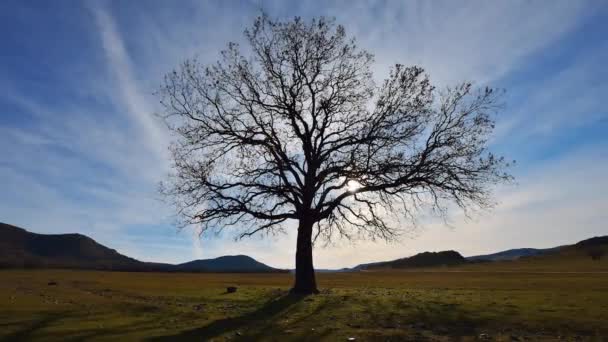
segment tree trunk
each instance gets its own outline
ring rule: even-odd
[[[299,220],[296,255],[296,263],[295,282],[294,286],[291,290],[291,293],[298,294],[315,294],[319,292],[317,288],[313,264],[312,245],[312,232],[313,224],[304,218]]]

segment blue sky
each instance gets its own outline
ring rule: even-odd
[[[517,183],[497,188],[495,197],[499,204],[494,210],[468,219],[458,212],[451,213],[449,225],[429,218],[398,243],[342,242],[315,251],[316,267],[339,267],[409,255],[426,250],[458,249],[465,256],[516,247],[548,247],[608,233],[608,108],[605,104],[608,92],[608,3],[600,1],[474,1],[342,2],[178,1],[1,1],[0,14],[0,220],[42,233],[80,232],[135,258],[154,261],[181,262],[195,258],[244,253],[275,266],[293,267],[294,232],[264,240],[256,238],[235,243],[230,235],[199,241],[192,230],[179,231],[174,227],[171,208],[158,199],[157,184],[169,170],[166,149],[170,137],[152,114],[160,108],[154,94],[163,76],[184,59],[195,56],[212,63],[228,41],[243,41],[242,31],[262,9],[279,18],[334,16],[361,45],[376,55],[375,74],[380,81],[393,63],[422,65],[440,87],[464,80],[507,89],[506,107],[499,115],[491,149],[518,162],[513,170]]]

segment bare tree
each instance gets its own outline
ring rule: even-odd
[[[167,75],[160,93],[166,122],[177,137],[171,147],[174,171],[161,191],[175,200],[183,225],[198,224],[203,232],[218,232],[230,227],[236,228],[238,238],[285,231],[290,220],[297,221],[296,276],[293,292],[312,293],[317,291],[312,257],[313,243],[319,239],[327,241],[334,237],[394,239],[400,233],[398,218],[412,219],[421,208],[430,208],[443,215],[450,202],[466,210],[491,207],[490,186],[511,178],[502,170],[509,164],[486,151],[487,139],[493,128],[492,114],[498,107],[499,94],[491,88],[476,90],[468,83],[440,91],[435,90],[422,68],[396,65],[381,86],[374,85],[370,68],[374,56],[356,46],[354,39],[347,37],[343,27],[326,18],[280,22],[261,15],[245,33],[249,47],[245,50],[231,42],[217,63],[205,67],[195,60],[187,60],[175,71]]]

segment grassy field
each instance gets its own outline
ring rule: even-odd
[[[256,340],[339,341],[354,337],[357,341],[378,340],[547,340],[603,340],[601,336],[608,337],[608,273],[555,273],[467,271],[330,273],[318,275],[322,294],[309,297],[294,297],[286,294],[292,280],[290,274],[178,274],[45,270],[15,271],[0,271],[0,340],[140,340]],[[237,293],[227,294],[225,288],[232,285],[238,286]]]

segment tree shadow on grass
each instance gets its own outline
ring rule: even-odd
[[[472,310],[467,310],[458,304],[440,302],[427,299],[419,300],[408,300],[401,303],[394,302],[385,307],[375,298],[366,298],[359,301],[360,305],[365,308],[359,319],[349,319],[349,326],[362,329],[374,329],[381,334],[397,336],[397,340],[416,340],[418,335],[440,336],[452,340],[459,340],[465,337],[476,336],[488,328],[492,328],[492,322],[477,315]],[[427,339],[422,337],[418,339]]]
[[[50,315],[46,315],[32,321],[28,322],[25,327],[18,330],[10,334],[3,337],[0,337],[0,341],[26,341],[32,339],[35,334],[42,329],[43,329],[64,318],[66,316],[61,313],[57,313]]]
[[[152,341],[201,340],[207,340],[224,334],[230,332],[234,332],[252,325],[254,323],[259,322],[264,323],[271,322],[279,318],[281,314],[288,310],[292,306],[303,300],[306,296],[289,294],[276,298],[272,298],[260,308],[256,310],[237,317],[226,318],[215,321],[205,326],[182,332],[175,335],[155,337],[147,340]],[[236,335],[237,339],[240,335]],[[248,338],[243,337],[244,340]]]

